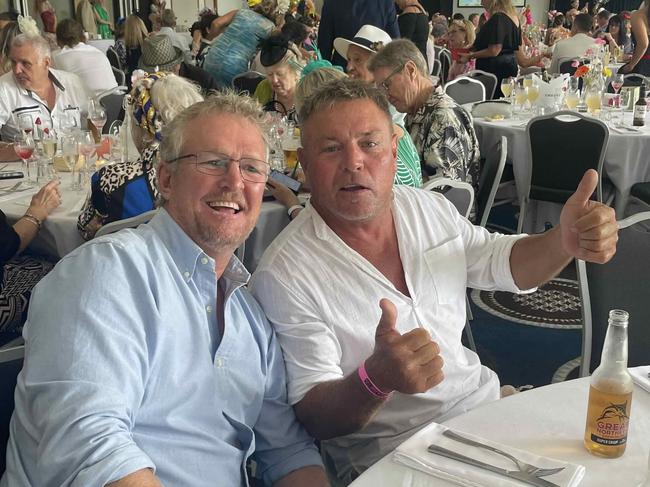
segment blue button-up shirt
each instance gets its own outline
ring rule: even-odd
[[[215,264],[182,230],[163,209],[148,225],[93,240],[66,256],[35,289],[25,329],[26,359],[15,390],[16,407],[11,421],[6,470],[0,486],[102,486],[143,468],[152,468],[165,486],[245,485],[245,462],[251,455],[256,462],[259,474],[268,485],[301,466],[321,464],[317,450],[287,404],[284,364],[277,340],[257,303],[243,287],[250,275],[234,257],[219,281],[224,293],[224,334],[218,333]]]

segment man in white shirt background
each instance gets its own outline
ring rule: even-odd
[[[529,290],[552,278],[575,257],[600,262],[608,261],[615,252],[617,228],[613,209],[589,200],[597,184],[597,172],[589,171],[563,210],[559,226],[543,234],[509,236],[493,234],[471,224],[441,195],[412,188],[393,186],[396,163],[396,141],[385,96],[376,88],[355,80],[344,79],[329,83],[306,100],[300,112],[303,148],[298,155],[309,179],[315,182],[310,203],[268,248],[251,281],[251,288],[278,334],[287,367],[289,400],[306,429],[321,441],[321,448],[333,485],[345,485],[419,429],[432,421],[443,421],[499,397],[499,381],[494,372],[481,365],[478,355],[462,346],[461,336],[465,321],[466,286],[482,289]]]
[[[79,127],[86,121],[88,95],[79,77],[72,73],[51,69],[51,54],[48,42],[43,37],[20,34],[13,39],[9,56],[12,62],[12,71],[0,77],[0,139],[7,144],[0,147],[0,161],[17,160],[12,143],[14,136],[21,133],[25,127],[37,128],[39,119],[43,127],[49,126],[58,132],[66,127]]]
[[[117,83],[109,61],[105,54],[95,47],[84,43],[84,34],[82,25],[73,19],[64,19],[57,24],[56,31],[57,43],[61,49],[53,53],[53,66],[58,69],[77,74],[81,79],[89,95],[94,96],[104,91],[117,87]]]
[[[576,58],[584,56],[587,50],[597,47],[597,45],[594,38],[589,35],[592,27],[592,17],[588,14],[583,13],[576,16],[571,29],[571,37],[557,41],[554,47],[551,64],[549,70],[550,73],[559,73],[561,63]]]
[[[161,15],[161,29],[155,34],[168,36],[172,40],[172,44],[183,52],[183,61],[189,64],[192,64],[192,57],[190,49],[191,38],[186,38],[181,34],[175,31],[177,17],[172,9],[164,9]]]

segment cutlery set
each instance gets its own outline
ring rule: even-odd
[[[565,469],[565,467],[551,468],[541,468],[521,460],[517,458],[509,453],[492,446],[474,440],[461,435],[451,430],[446,430],[442,433],[445,437],[464,444],[487,450],[500,455],[510,460],[516,465],[516,469],[509,470],[486,463],[437,445],[432,444],[428,448],[429,452],[439,455],[490,471],[506,477],[521,481],[526,484],[541,487],[558,487],[556,484],[541,477],[553,475]]]

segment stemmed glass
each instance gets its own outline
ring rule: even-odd
[[[87,179],[85,172],[91,171],[90,160],[96,152],[97,148],[93,135],[89,130],[79,132],[78,137],[79,153],[84,156],[84,164],[80,167],[84,169],[83,174],[79,174],[80,183],[79,188],[80,189],[85,186]]]
[[[35,140],[28,134],[19,134],[14,137],[14,142],[13,146],[15,152],[22,161],[26,171],[28,180],[30,183],[32,179],[29,162],[35,149]]]
[[[512,77],[510,77],[502,79],[500,87],[503,94],[504,98],[510,101],[511,101],[511,97],[513,92],[514,80]]]
[[[540,91],[539,85],[536,79],[533,78],[529,87],[528,86],[527,98],[530,103],[531,113],[535,110],[537,100],[539,99]]]
[[[524,117],[523,116],[524,107],[528,97],[528,90],[525,86],[521,86],[517,85],[515,89],[515,103],[519,108],[519,113],[520,117]]]
[[[570,89],[566,92],[565,99],[565,104],[569,110],[576,110],[577,106],[580,101],[580,91],[576,89]]]
[[[598,112],[601,108],[602,99],[602,95],[599,89],[595,88],[588,88],[585,99],[587,105],[588,111],[592,116],[596,116]]]
[[[76,175],[79,156],[79,145],[77,139],[73,136],[67,135],[61,138],[61,150],[66,166],[71,174],[71,183],[70,188],[74,190],[77,189]]]
[[[102,130],[107,121],[107,117],[106,112],[99,102],[95,98],[90,98],[88,105],[88,116],[92,123],[96,128],[99,136],[101,137]]]
[[[32,135],[33,129],[33,122],[32,117],[28,114],[22,114],[18,116],[18,124],[20,129],[28,136]]]
[[[624,76],[621,74],[616,74],[615,76],[614,74],[612,81],[611,80],[611,85],[616,95],[617,94],[618,94],[620,89],[623,87],[624,81]]]

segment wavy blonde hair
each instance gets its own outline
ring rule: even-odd
[[[513,5],[511,0],[491,0],[490,4],[487,10],[492,14],[499,12],[505,13],[509,15],[517,16],[517,12]]]
[[[143,21],[137,15],[129,15],[124,24],[124,43],[127,48],[132,49],[141,47],[145,38],[148,36],[148,31]]]

